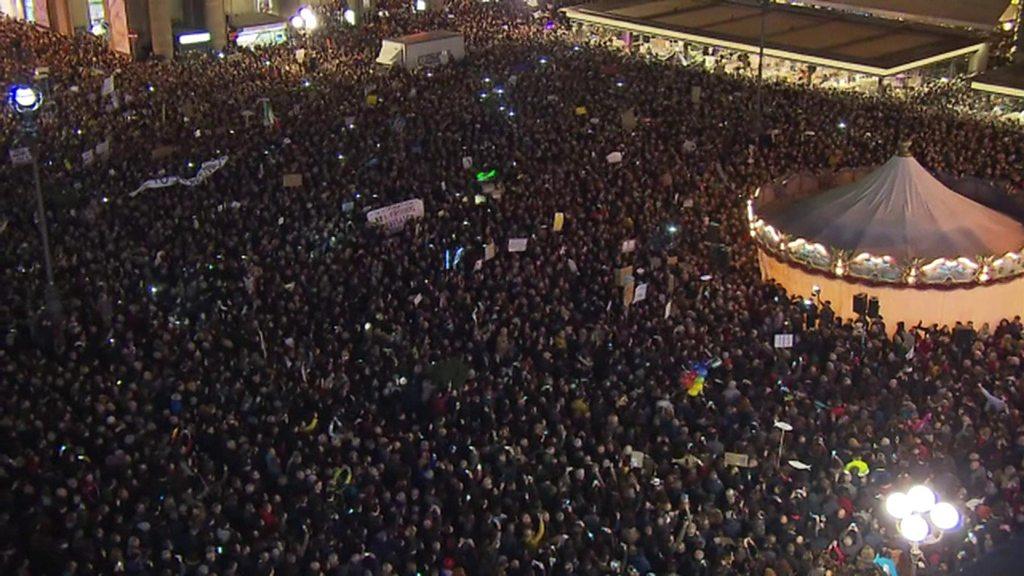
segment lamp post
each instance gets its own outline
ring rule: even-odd
[[[893,492],[887,496],[884,504],[886,512],[897,521],[897,528],[901,536],[910,543],[912,551],[915,555],[920,553],[920,546],[933,544],[939,541],[945,532],[956,528],[961,522],[960,512],[950,502],[940,502],[934,492],[926,486],[920,484],[912,487],[906,492]]]
[[[8,103],[11,108],[21,119],[21,136],[28,149],[32,167],[40,233],[42,241],[46,279],[46,307],[55,318],[59,317],[61,308],[55,285],[45,208],[41,187],[36,137],[37,127],[35,121],[35,114],[42,104],[43,97],[41,92],[31,86],[15,85],[9,90]]]

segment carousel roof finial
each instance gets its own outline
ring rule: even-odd
[[[901,157],[912,157],[911,150],[912,141],[909,139],[904,139],[899,142],[897,148],[897,155]]]

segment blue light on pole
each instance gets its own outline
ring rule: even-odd
[[[10,90],[8,96],[8,101],[13,110],[19,114],[34,111],[40,107],[42,100],[42,94],[37,90],[29,86],[19,85],[15,85]]]

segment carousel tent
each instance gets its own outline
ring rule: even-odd
[[[890,332],[898,323],[953,326],[957,322],[994,325],[1001,320],[1024,314],[1024,226],[1016,220],[965,197],[955,190],[967,190],[962,179],[950,179],[945,186],[909,155],[909,143],[903,143],[899,154],[875,169],[849,169],[797,175],[760,187],[748,203],[749,230],[757,245],[761,275],[782,285],[792,294],[829,301],[838,316],[845,318],[877,314],[884,318]]]
[[[765,222],[794,237],[800,237],[856,255],[865,252],[876,255],[888,255],[905,261],[916,258],[928,261],[941,257],[954,258],[961,256],[999,255],[1020,250],[1024,245],[1024,226],[1010,217],[986,207],[951,190],[938,181],[911,156],[897,155],[871,173],[850,184],[795,202],[769,205],[761,214]]]

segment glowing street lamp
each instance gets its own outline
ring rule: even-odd
[[[893,492],[887,496],[884,505],[886,512],[898,521],[897,528],[901,536],[910,542],[915,551],[920,544],[931,544],[937,542],[942,538],[943,532],[956,528],[960,523],[960,512],[949,502],[939,502],[934,491],[923,485],[915,485],[906,492]]]
[[[32,87],[23,85],[15,85],[10,90],[8,97],[8,101],[13,110],[18,114],[22,114],[34,111],[39,108],[42,102],[42,95],[39,91]]]
[[[42,93],[34,87],[23,85],[15,85],[10,88],[8,95],[8,104],[15,113],[21,117],[21,135],[25,142],[33,172],[34,187],[39,221],[39,229],[43,247],[44,265],[47,283],[45,289],[46,307],[56,320],[60,318],[62,307],[55,286],[45,207],[41,186],[36,137],[35,113],[41,106],[43,99]]]

